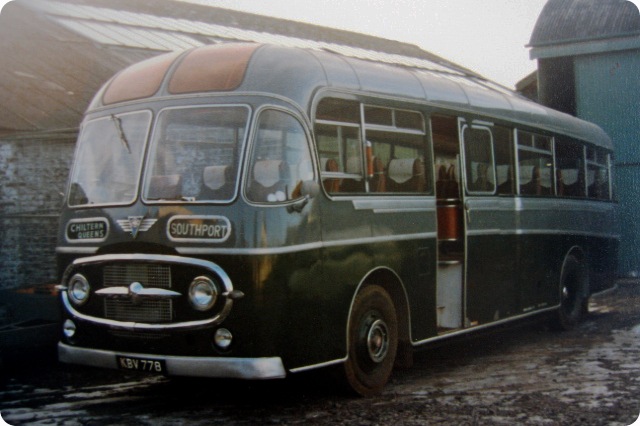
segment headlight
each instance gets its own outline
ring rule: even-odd
[[[90,292],[90,286],[87,279],[81,274],[76,274],[70,279],[67,292],[70,299],[75,305],[80,305],[84,304],[88,300]]]
[[[218,297],[218,290],[214,282],[209,277],[201,276],[194,279],[190,285],[189,290],[189,299],[191,304],[196,310],[205,311],[213,307]]]

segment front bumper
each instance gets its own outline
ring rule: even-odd
[[[60,362],[106,368],[118,369],[116,356],[144,357],[148,359],[165,360],[168,374],[174,376],[185,376],[219,378],[252,379],[272,379],[283,378],[287,375],[280,357],[256,358],[221,358],[174,356],[158,356],[147,354],[128,353],[75,347],[59,342],[58,347],[58,356]]]

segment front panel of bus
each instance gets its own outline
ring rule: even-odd
[[[82,126],[59,237],[59,263],[65,290],[62,295],[66,313],[64,346],[171,356],[250,358],[280,357],[291,366],[344,357],[344,325],[351,296],[331,282],[323,282],[319,267],[320,251],[319,179],[311,152],[309,129],[301,115],[287,102],[262,96],[244,97],[221,97],[204,100],[197,98],[132,105],[88,115]],[[342,303],[326,303],[333,298]]]

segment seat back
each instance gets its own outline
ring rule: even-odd
[[[158,200],[162,199],[173,200],[180,199],[182,195],[182,176],[178,174],[173,175],[156,175],[151,177],[147,194],[147,198]]]
[[[425,170],[424,165],[420,159],[411,158],[409,159],[394,159],[390,161],[387,171],[387,178],[388,190],[391,192],[423,192],[426,184],[425,177]]]

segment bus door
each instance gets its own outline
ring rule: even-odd
[[[436,311],[438,333],[442,334],[460,329],[464,326],[464,296],[463,275],[465,258],[463,208],[460,184],[460,147],[457,117],[434,115],[431,119],[432,140],[434,149],[436,176],[438,259],[436,286]]]
[[[464,187],[462,191],[463,215],[465,234],[465,325],[470,327],[500,320],[515,314],[517,309],[516,274],[517,256],[514,231],[515,227],[515,215],[513,191],[512,132],[507,128],[483,122],[460,120],[460,136],[462,144],[462,181]]]

